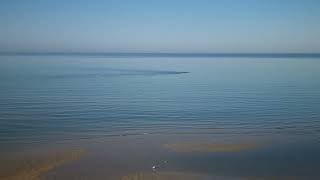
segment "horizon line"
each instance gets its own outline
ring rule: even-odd
[[[1,56],[5,55],[12,56],[19,55],[23,56],[42,55],[58,55],[56,56],[62,55],[62,56],[66,55],[70,55],[93,56],[101,56],[124,57],[132,56],[139,57],[257,57],[266,58],[289,57],[297,57],[316,58],[320,57],[320,52],[309,52],[305,53],[299,52],[259,52],[255,53],[251,52],[196,52],[189,53],[187,52],[63,52],[65,51],[39,52],[36,51],[32,52],[31,51],[27,52],[20,51],[2,52],[0,51]]]

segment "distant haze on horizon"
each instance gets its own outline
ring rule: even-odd
[[[226,53],[230,52],[245,53],[266,53],[270,52],[301,53],[320,53],[320,0],[314,0],[174,0],[139,0],[135,1],[129,0],[49,0],[0,0],[0,52],[104,52],[175,52],[184,53],[195,52],[199,53],[203,52]]]

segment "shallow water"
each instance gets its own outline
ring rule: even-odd
[[[31,159],[36,159],[35,155],[43,153],[39,158],[45,159],[45,154],[58,149],[86,149],[87,154],[79,160],[67,163],[53,169],[36,178],[56,179],[199,179],[320,179],[320,86],[320,58],[282,57],[147,57],[79,56],[75,55],[7,56],[1,55],[0,63],[0,166],[5,168],[0,173],[0,179],[9,173],[20,173],[15,166]]]

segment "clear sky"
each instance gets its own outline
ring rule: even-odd
[[[0,51],[52,51],[101,52],[242,52],[320,52],[320,0],[0,0]]]

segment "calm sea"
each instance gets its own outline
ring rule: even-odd
[[[0,156],[4,156],[9,152],[22,152],[37,147],[78,142],[78,146],[82,145],[88,149],[89,156],[74,164],[56,171],[53,176],[48,175],[47,179],[77,179],[75,175],[91,179],[101,179],[126,173],[152,171],[151,166],[163,160],[168,161],[168,165],[164,171],[175,171],[217,175],[221,177],[252,179],[320,179],[320,56],[229,56],[198,56],[98,55],[43,55],[4,55],[0,56]],[[249,143],[260,144],[264,146],[253,150],[229,153],[223,152],[183,152],[171,151],[162,145],[173,143],[194,143],[206,143],[218,142],[230,144]],[[82,171],[75,173],[75,168]]]

